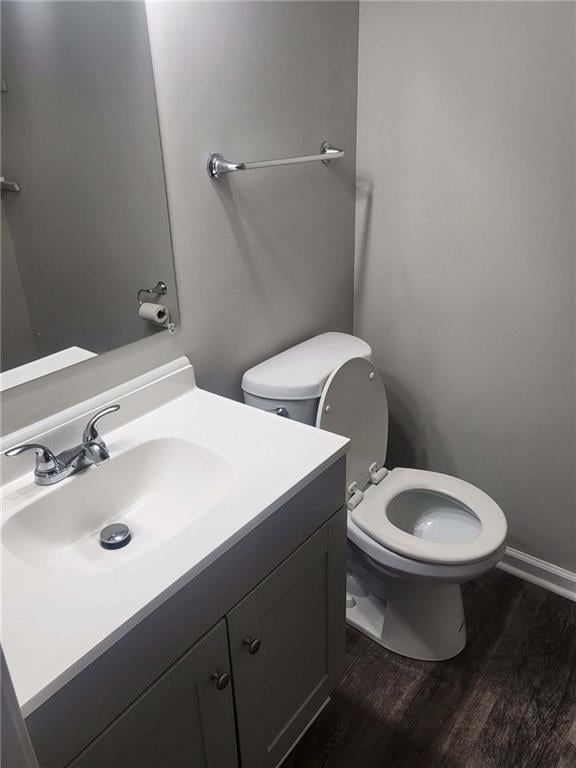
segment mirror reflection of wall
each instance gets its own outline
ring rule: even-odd
[[[168,307],[171,321],[179,320],[167,203],[145,8],[143,2],[55,2],[5,2],[2,9],[2,164],[3,187],[2,196],[2,371],[72,348],[81,348],[80,360],[166,329],[140,317],[137,290],[154,286],[160,279],[167,284],[167,294],[156,300]],[[21,191],[8,191],[6,182],[17,183]]]

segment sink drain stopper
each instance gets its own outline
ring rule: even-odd
[[[120,523],[116,523],[105,527],[100,533],[100,545],[106,549],[117,549],[125,546],[131,541],[131,534],[127,525]]]

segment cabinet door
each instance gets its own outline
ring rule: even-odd
[[[188,768],[237,768],[237,749],[231,684],[221,677],[223,673],[229,674],[229,657],[225,622],[221,621],[159,679],[83,752],[70,764],[70,768]]]
[[[343,669],[345,624],[345,518],[338,515],[311,537],[227,615],[234,685],[241,763],[244,768],[265,768],[277,766],[305,730],[339,681]]]

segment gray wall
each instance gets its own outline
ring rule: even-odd
[[[575,72],[574,3],[362,3],[360,13],[358,139],[356,331],[372,344],[390,394],[392,417],[390,461],[455,474],[482,487],[500,503],[510,523],[510,546],[576,572],[575,391]]]
[[[166,172],[182,324],[174,337],[162,334],[14,390],[4,398],[4,432],[184,353],[192,358],[202,387],[239,398],[241,372],[257,361],[312,334],[331,329],[350,330],[352,324],[354,201],[358,10],[357,3],[174,3],[149,3],[148,16]],[[215,185],[205,174],[206,157],[213,149],[240,160],[317,152],[324,138],[346,149],[346,159],[326,168],[320,164],[238,174]]]

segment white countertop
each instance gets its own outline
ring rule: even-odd
[[[282,505],[300,489],[346,452],[348,439],[274,416],[196,388],[191,366],[187,365],[158,381],[131,391],[104,393],[123,403],[122,412],[131,419],[112,431],[113,418],[101,425],[113,461],[128,450],[156,438],[174,438],[187,440],[216,452],[233,467],[227,493],[191,525],[137,557],[129,556],[131,546],[113,553],[128,560],[112,570],[74,572],[37,566],[21,558],[2,541],[2,643],[23,715],[28,715],[153,610]],[[27,460],[2,458],[4,470],[8,461],[19,462],[19,475],[2,486],[3,525],[27,505],[55,491],[65,483],[86,484],[86,474],[102,471],[94,466],[54,486],[42,488],[33,483],[31,453]],[[62,428],[68,435],[89,408],[63,413]],[[51,418],[49,430],[37,435],[41,442],[58,445],[56,420]],[[24,435],[20,434],[3,439],[3,450],[19,442]],[[161,386],[169,393],[168,402],[158,404]],[[154,407],[141,413],[146,402]]]

